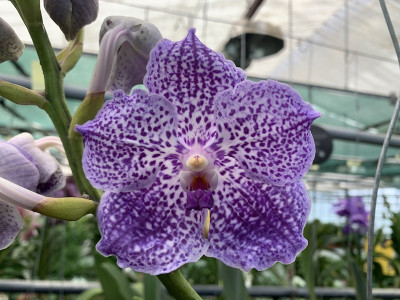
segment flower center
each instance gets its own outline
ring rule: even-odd
[[[188,159],[184,162],[184,167],[180,175],[180,182],[182,187],[186,192],[187,197],[186,208],[187,211],[195,210],[199,211],[207,208],[207,217],[203,229],[203,236],[207,240],[210,223],[210,210],[214,204],[214,200],[212,194],[213,190],[217,187],[218,181],[218,173],[213,164],[208,158],[200,154],[196,153],[186,158]]]
[[[180,180],[182,188],[187,192],[187,201],[186,210],[201,210],[204,208],[210,209],[213,205],[212,192],[216,187],[218,178],[217,173],[213,165],[208,158],[201,154],[197,153],[191,154],[184,162],[184,168],[181,172],[181,176]]]
[[[204,156],[199,154],[195,154],[188,158],[186,162],[186,167],[190,170],[194,172],[200,172],[206,169],[207,168],[209,163],[207,158]]]

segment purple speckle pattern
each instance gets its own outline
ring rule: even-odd
[[[217,128],[217,135],[214,144],[209,147],[214,151],[225,150],[223,154],[235,158],[250,178],[264,182],[282,185],[300,180],[311,166],[315,153],[314,141],[310,131],[311,124],[320,114],[314,111],[309,104],[304,102],[299,94],[288,85],[271,80],[257,83],[245,81],[237,85],[234,90],[227,90],[219,94],[214,103]]]
[[[0,250],[7,248],[14,240],[17,234],[22,230],[23,226],[23,221],[18,209],[14,206],[4,202],[0,201]]]
[[[253,268],[260,270],[268,268],[278,261],[285,263],[293,262],[297,253],[306,247],[307,243],[302,234],[310,209],[310,202],[301,178],[311,165],[315,151],[310,129],[311,122],[319,116],[291,87],[271,80],[255,83],[245,80],[245,74],[222,56],[203,45],[196,37],[194,30],[190,30],[188,36],[180,42],[162,41],[152,50],[144,82],[150,92],[135,90],[130,97],[120,92],[114,93],[114,99],[107,102],[95,119],[77,128],[84,138],[85,148],[83,165],[87,176],[94,185],[105,190],[98,212],[99,226],[102,237],[96,248],[104,255],[116,255],[119,266],[155,275],[172,271],[186,263],[196,261],[202,254],[218,258],[226,264],[247,271]],[[195,177],[204,180],[204,189],[187,190],[190,172],[199,172],[192,169],[187,160],[196,153],[204,156],[209,164]],[[202,232],[209,208],[211,220],[208,235]],[[211,179],[205,173],[218,174]]]
[[[132,87],[138,84],[141,84],[145,75],[148,56],[147,57],[143,55],[131,46],[128,42],[124,42],[121,46],[118,52],[115,64],[111,72],[110,81],[109,79],[110,86],[108,90],[113,92],[120,89],[124,91],[126,94],[130,94]]]
[[[85,144],[83,163],[85,174],[95,187],[116,192],[121,191],[125,192],[147,187],[153,183],[167,156],[178,151],[179,145],[176,135],[176,112],[174,106],[161,96],[150,94],[143,90],[134,90],[131,96],[126,95],[121,91],[114,92],[114,99],[106,102],[95,119],[80,126],[76,126],[76,130],[83,135]]]
[[[206,215],[206,211],[186,211],[185,204],[185,196],[179,182],[179,174],[170,167],[161,172],[151,187],[130,192],[120,193],[106,192],[101,201],[97,214],[102,237],[97,246],[97,250],[105,256],[114,255],[118,258],[118,265],[122,268],[130,267],[137,271],[152,274],[157,274],[170,272],[178,268],[185,263],[197,261],[204,253],[208,245],[202,234],[202,229]]]
[[[288,264],[294,261],[296,254],[306,247],[307,241],[302,234],[310,209],[310,202],[304,184],[300,181],[293,183],[289,183],[284,186],[270,185],[249,179],[236,161],[228,157],[223,160],[224,166],[220,168],[220,182],[214,193],[215,204],[210,211],[210,223],[209,240],[210,246],[205,255],[217,258],[227,265],[247,271],[253,268],[260,270],[268,268],[278,261]]]
[[[191,28],[186,38],[178,42],[172,42],[165,39],[158,43],[151,53],[144,82],[149,91],[163,96],[176,106],[178,115],[178,134],[189,146],[195,142],[203,144],[210,139],[214,131],[213,101],[217,93],[233,87],[246,78],[245,73],[231,62],[227,60],[219,53],[213,51],[200,42],[195,34],[195,30]]]

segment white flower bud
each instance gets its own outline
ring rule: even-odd
[[[5,62],[3,61],[11,60],[15,61],[19,58],[23,51],[24,45],[18,37],[15,32],[7,22],[0,18],[0,63]]]

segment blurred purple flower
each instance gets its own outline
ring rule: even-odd
[[[82,197],[81,193],[80,193],[77,185],[73,177],[74,176],[68,176],[67,178],[66,176],[66,181],[65,185],[63,189],[57,191],[54,195],[55,198],[72,197]]]
[[[119,267],[130,267],[137,271],[153,274],[170,272],[189,262],[197,261],[202,255],[218,258],[226,264],[247,271],[253,268],[260,270],[270,267],[277,261],[292,263],[297,253],[306,247],[307,243],[302,234],[310,208],[310,202],[301,179],[312,163],[315,151],[310,125],[320,114],[312,109],[290,86],[271,80],[256,83],[245,79],[245,73],[221,55],[208,48],[199,41],[192,28],[186,38],[180,42],[160,41],[151,53],[144,82],[149,92],[135,89],[130,97],[121,91],[114,92],[114,100],[107,101],[94,120],[75,128],[83,135],[85,147],[83,163],[86,175],[93,185],[106,191],[101,201],[97,214],[102,238],[96,248],[104,255],[117,255]]]
[[[363,202],[361,197],[347,197],[349,198],[342,199],[337,203],[334,204],[334,209],[336,213],[340,216],[346,217],[346,224],[343,229],[344,233],[355,232],[362,234],[364,234],[368,231],[369,221],[369,212],[365,211],[365,206]]]
[[[61,169],[55,158],[48,153],[39,148],[32,135],[26,133],[22,133],[7,141],[0,141],[0,177],[9,181],[21,187],[47,196],[52,194],[56,191],[64,186],[65,182]],[[22,218],[16,206],[9,203],[14,203],[14,199],[10,199],[7,195],[0,193],[0,250],[9,246],[23,226]],[[30,200],[34,203],[34,198]]]

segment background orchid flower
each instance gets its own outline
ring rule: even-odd
[[[340,216],[346,217],[346,224],[343,229],[344,233],[355,232],[362,234],[364,234],[368,231],[369,221],[369,213],[366,209],[361,197],[347,197],[334,204],[334,209],[336,213]]]
[[[50,195],[65,185],[65,181],[60,167],[55,158],[48,153],[39,148],[34,139],[29,133],[22,133],[7,141],[0,141],[0,178],[10,181],[21,188],[21,193],[23,193],[22,188],[39,193],[43,195]],[[13,241],[15,237],[22,228],[23,224],[21,216],[16,206],[9,203],[15,203],[8,194],[0,191],[0,249],[4,249]],[[24,207],[29,209],[34,208],[35,200],[39,201],[44,196],[27,200],[32,201],[31,207]],[[0,183],[8,184],[2,181]],[[39,144],[43,143],[42,139]]]
[[[253,268],[260,270],[270,267],[277,261],[290,264],[307,243],[302,234],[310,208],[310,202],[301,179],[312,163],[315,151],[310,125],[320,114],[312,109],[290,86],[271,80],[257,83],[245,80],[245,73],[221,55],[208,48],[199,41],[192,29],[184,40],[177,42],[162,40],[151,52],[145,82],[148,92],[135,89],[129,97],[121,91],[114,92],[114,99],[107,101],[94,120],[75,127],[83,135],[85,147],[83,162],[84,171],[93,185],[106,191],[101,201],[97,216],[102,237],[97,246],[98,251],[104,255],[116,255],[120,268],[130,267],[137,271],[154,274],[171,272],[186,263],[196,261],[203,255],[215,257],[228,265],[247,271]]]

